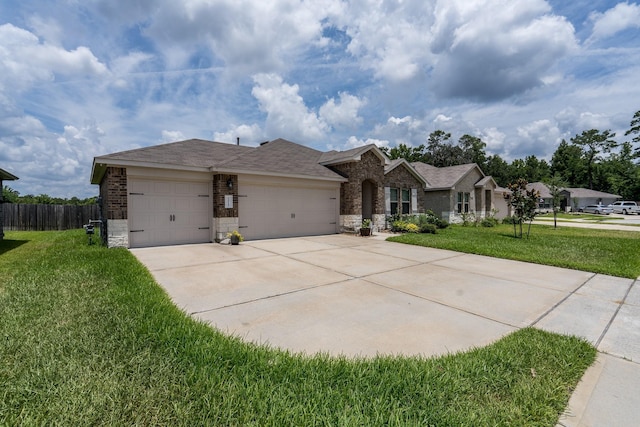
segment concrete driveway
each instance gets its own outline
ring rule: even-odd
[[[244,242],[238,246],[208,244],[132,249],[133,254],[148,268],[178,306],[191,315],[227,332],[251,341],[305,353],[325,352],[336,355],[371,356],[378,354],[438,355],[486,345],[519,328],[529,326],[585,337],[603,353],[574,395],[578,396],[562,425],[581,425],[590,410],[599,417],[620,409],[613,401],[591,400],[599,392],[609,395],[610,387],[636,389],[640,376],[640,287],[632,280],[578,271],[388,242],[381,236],[367,238],[345,235],[324,236]],[[634,397],[628,410],[638,420],[640,400]],[[607,386],[604,380],[619,374],[621,378]],[[616,371],[603,376],[605,365]],[[617,403],[630,404],[626,398]]]

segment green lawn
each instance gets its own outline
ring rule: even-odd
[[[406,234],[388,239],[398,242],[484,255],[495,257],[569,268],[635,279],[640,276],[640,258],[637,253],[640,246],[640,232],[599,230],[570,227],[559,227],[555,230],[552,225],[532,225],[530,237],[514,238],[513,225],[499,225],[495,227],[465,227],[453,225],[445,229],[438,230],[436,234]]]
[[[127,250],[88,246],[83,232],[8,232],[0,250],[0,425],[235,425],[275,426],[290,425],[448,425],[505,425],[554,426],[572,390],[595,356],[595,348],[580,339],[552,334],[529,328],[513,333],[493,345],[450,356],[427,359],[423,358],[378,357],[371,359],[332,358],[325,355],[303,356],[244,343],[193,320],[176,308],[146,270]]]

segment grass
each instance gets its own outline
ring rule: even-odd
[[[377,357],[372,359],[333,358],[326,355],[304,356],[241,342],[194,320],[176,308],[143,266],[126,250],[87,245],[83,231],[63,232],[9,232],[0,247],[0,425],[210,425],[217,426],[344,425],[508,425],[553,426],[585,369],[594,361],[596,350],[583,339],[553,334],[529,328],[518,331],[489,346],[449,356],[434,358]]]
[[[453,225],[445,229],[438,230],[437,234],[406,234],[388,239],[393,241],[494,257],[581,270],[634,279],[640,276],[640,258],[637,251],[640,246],[640,233],[631,231],[595,230],[582,228],[564,227],[555,228],[545,225],[532,225],[529,238],[514,238],[513,225],[499,225],[495,227],[465,227]]]

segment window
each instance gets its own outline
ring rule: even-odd
[[[390,191],[390,211],[391,215],[394,215],[398,213],[398,189],[396,188],[391,188]]]
[[[408,215],[410,212],[410,190],[408,189],[402,189],[402,214],[404,214]]]
[[[466,192],[458,192],[457,195],[457,201],[456,212],[459,213],[468,213],[469,211],[469,205],[470,193]]]

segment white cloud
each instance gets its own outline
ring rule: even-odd
[[[146,2],[127,5],[123,9],[131,8],[129,13],[137,15],[134,21],[146,21],[145,35],[151,38],[160,49],[172,68],[183,66],[193,54],[203,47],[210,48],[215,57],[234,70],[249,73],[276,71],[286,66],[288,59],[298,51],[311,44],[326,44],[322,37],[323,21],[332,15],[341,13],[341,2],[334,0],[304,2],[297,0],[222,0],[213,2],[197,0],[174,1],[164,0],[157,2]],[[114,7],[106,0],[100,3],[102,8],[115,22],[127,13]]]
[[[518,138],[513,140],[507,148],[508,157],[513,158],[523,158],[533,153],[553,153],[560,142],[562,138],[561,132],[555,123],[548,119],[534,121],[530,123],[518,127],[517,132]],[[547,154],[547,161],[551,156]]]
[[[299,93],[299,85],[290,85],[284,82],[278,74],[259,74],[254,76],[255,85],[252,90],[252,95],[259,101],[260,109],[267,114],[265,126],[266,133],[270,138],[277,137],[285,137],[301,141],[318,140],[324,137],[330,127],[318,117],[316,113],[308,109]]]
[[[567,138],[575,136],[575,134],[580,133],[585,130],[596,129],[604,130],[610,127],[610,118],[603,114],[595,113],[588,111],[579,111],[572,107],[568,107],[556,114],[554,118],[557,123],[559,128]]]
[[[325,104],[320,107],[319,112],[319,116],[331,126],[339,128],[354,128],[362,123],[362,119],[358,114],[360,108],[366,104],[366,100],[363,100],[355,96],[341,91],[339,101],[337,104],[334,98],[329,99]]]
[[[264,133],[260,126],[256,124],[249,125],[243,124],[244,125],[234,126],[229,130],[225,132],[214,132],[213,139],[218,142],[232,143],[233,144],[237,143],[237,138],[240,138],[240,144],[247,146],[256,146],[261,142],[265,140]]]
[[[36,82],[53,80],[57,74],[67,77],[83,77],[103,75],[108,72],[107,67],[97,59],[87,47],[80,46],[73,50],[69,51],[57,46],[42,42],[33,33],[10,24],[0,25],[0,83],[0,89],[9,90],[24,90]]]
[[[506,135],[497,128],[495,127],[488,127],[477,132],[479,137],[487,144],[487,152],[491,154],[499,154],[503,156],[502,152],[504,148],[505,144]]]
[[[614,7],[603,13],[593,12],[589,17],[593,24],[593,28],[592,33],[587,42],[588,43],[610,37],[628,28],[640,28],[640,5],[634,3],[630,4],[626,2],[624,3],[619,3]]]
[[[178,131],[173,131],[163,130],[162,133],[161,142],[166,143],[184,140],[187,139],[182,132]]]
[[[445,115],[443,114],[438,114],[434,120],[432,121],[437,124],[440,123],[445,123],[449,122],[454,118]]]
[[[410,0],[402,2],[380,2],[376,0],[361,0],[347,3],[345,12],[335,20],[352,37],[347,49],[351,54],[358,58],[362,67],[373,71],[378,78],[399,81],[409,80],[417,75],[425,64],[429,64],[433,58],[428,49],[429,29],[433,21],[432,9],[434,2],[422,0]]]
[[[385,147],[389,146],[389,141],[372,138],[360,139],[354,136],[350,136],[342,149],[346,150],[372,144],[374,144],[379,147]]]

